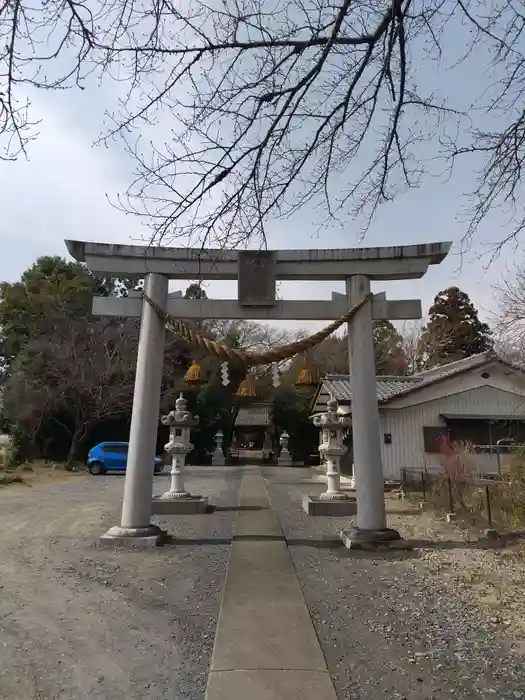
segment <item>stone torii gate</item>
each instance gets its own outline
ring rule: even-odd
[[[145,278],[145,293],[159,306],[175,317],[185,319],[313,320],[334,320],[370,292],[370,282],[422,278],[430,265],[441,263],[450,251],[451,242],[394,247],[312,250],[251,251],[188,249],[92,243],[68,240],[66,244],[70,254],[98,276]],[[93,314],[123,317],[141,317],[134,395],[121,523],[109,530],[103,539],[132,544],[140,542],[162,543],[163,532],[151,523],[153,463],[159,418],[165,326],[151,305],[138,296],[131,295],[127,298],[94,297]],[[422,315],[420,300],[387,301],[383,292],[364,304],[348,324],[350,371],[352,379],[352,424],[357,504],[357,527],[349,536],[357,542],[378,542],[400,538],[397,532],[387,529],[385,506],[372,328],[372,320],[420,319]],[[277,280],[343,280],[346,284],[346,295],[334,294],[331,301],[301,300],[276,300]],[[180,293],[168,294],[169,279],[238,280],[238,300],[182,299]]]

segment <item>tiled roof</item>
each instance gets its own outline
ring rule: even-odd
[[[495,360],[509,364],[491,352],[482,353],[407,377],[381,376],[376,377],[378,402],[386,402],[396,397],[424,387],[444,379],[489,363]],[[333,395],[338,401],[345,402],[351,401],[352,392],[351,385],[351,378],[347,375],[327,375],[323,381],[320,393],[328,393]]]
[[[420,376],[402,377],[394,377],[377,377],[377,396],[379,401],[384,401],[390,399],[423,381]],[[322,391],[332,395],[337,401],[351,401],[352,393],[351,380],[349,376],[343,375],[327,375],[322,384]]]
[[[421,377],[426,381],[435,381],[454,374],[472,369],[486,364],[491,361],[496,360],[503,361],[491,352],[484,352],[446,364],[436,368],[420,372],[417,376]]]

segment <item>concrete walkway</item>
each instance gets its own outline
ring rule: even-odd
[[[241,485],[240,504],[231,551],[206,692],[206,700],[230,700],[234,698],[248,698],[255,700],[336,700],[336,695],[317,636],[298,582],[277,515],[271,508],[269,497],[260,471],[255,469],[246,471]]]

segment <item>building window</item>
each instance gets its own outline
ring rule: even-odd
[[[491,419],[447,419],[447,423],[450,433],[450,441],[466,441],[471,443],[476,446],[495,446],[498,440],[502,439],[506,440],[511,439],[517,442],[521,442],[525,440],[525,422],[517,420]]]
[[[449,439],[449,431],[447,426],[423,426],[423,431],[424,449],[425,453],[434,454],[440,453],[443,441]]]

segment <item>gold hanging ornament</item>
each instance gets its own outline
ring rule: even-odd
[[[317,381],[314,372],[311,367],[309,363],[305,359],[301,368],[295,384],[296,387],[308,387],[316,385]]]
[[[236,395],[237,397],[250,398],[255,398],[257,395],[257,390],[256,379],[252,374],[248,374],[241,382],[237,390]]]
[[[201,368],[199,362],[193,361],[191,365],[188,369],[184,377],[184,382],[190,384],[198,384],[203,382],[203,378]]]

